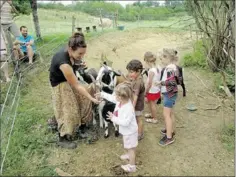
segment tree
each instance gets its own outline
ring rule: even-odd
[[[133,6],[141,6],[141,0],[137,0],[139,1],[133,3]]]
[[[12,2],[14,6],[18,12],[25,15],[29,15],[32,11],[30,5],[29,0],[13,0]]]
[[[194,17],[196,24],[198,28],[204,35],[203,42],[203,46],[205,50],[207,62],[209,66],[213,72],[219,72],[222,74],[223,82],[226,89],[225,76],[225,71],[230,70],[231,72],[235,72],[234,68],[235,68],[235,0],[221,1],[204,1],[196,0],[190,1],[186,0],[185,4],[187,9],[188,9],[190,14]]]
[[[42,40],[41,35],[39,22],[38,18],[37,7],[37,0],[30,0],[30,2],[32,10],[33,19],[35,28],[36,36],[38,40]]]

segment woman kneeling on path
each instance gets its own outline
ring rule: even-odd
[[[75,64],[79,62],[83,57],[86,52],[86,47],[87,47],[83,33],[76,33],[69,39],[68,46],[64,48],[55,54],[52,59],[50,69],[50,81],[52,88],[52,96],[54,113],[58,124],[59,140],[58,145],[64,148],[75,148],[77,147],[76,143],[72,142],[75,136],[75,132],[77,127],[84,124],[92,118],[92,102],[98,105],[99,101],[91,96],[87,90],[79,82],[75,74]]]

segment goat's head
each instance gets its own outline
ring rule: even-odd
[[[109,92],[113,91],[115,86],[116,86],[116,76],[121,76],[121,74],[120,73],[115,71],[111,68],[106,65],[106,62],[104,62],[100,70],[102,70],[102,73],[98,79],[101,84],[104,91],[107,90],[109,91],[107,92]]]
[[[102,86],[99,80],[95,80],[94,76],[92,74],[88,74],[92,81],[92,83],[90,85],[90,91],[91,93],[89,94],[93,94],[101,92],[102,88]]]

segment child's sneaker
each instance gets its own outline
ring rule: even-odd
[[[162,129],[160,132],[161,134],[166,135],[167,130],[166,129]],[[172,137],[175,136],[175,132],[173,132],[172,135]]]
[[[120,156],[120,159],[123,160],[129,160],[129,158],[128,154],[124,154]]]
[[[121,168],[126,172],[131,173],[136,171],[136,165],[132,165],[129,164],[125,165],[121,165]]]
[[[173,143],[175,141],[174,137],[170,138],[167,138],[167,136],[165,136],[159,141],[159,145],[164,146],[166,146]]]

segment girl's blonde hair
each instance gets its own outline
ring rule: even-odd
[[[170,62],[174,62],[178,61],[178,57],[177,54],[178,54],[177,50],[176,50],[172,48],[163,48],[162,54],[162,58],[168,59]]]
[[[131,82],[124,82],[120,84],[115,87],[115,93],[116,95],[121,97],[121,98],[125,100],[129,100],[129,99],[133,100],[133,92]]]
[[[145,53],[144,56],[144,60],[145,62],[154,63],[156,62],[156,56],[151,52],[149,51]]]

